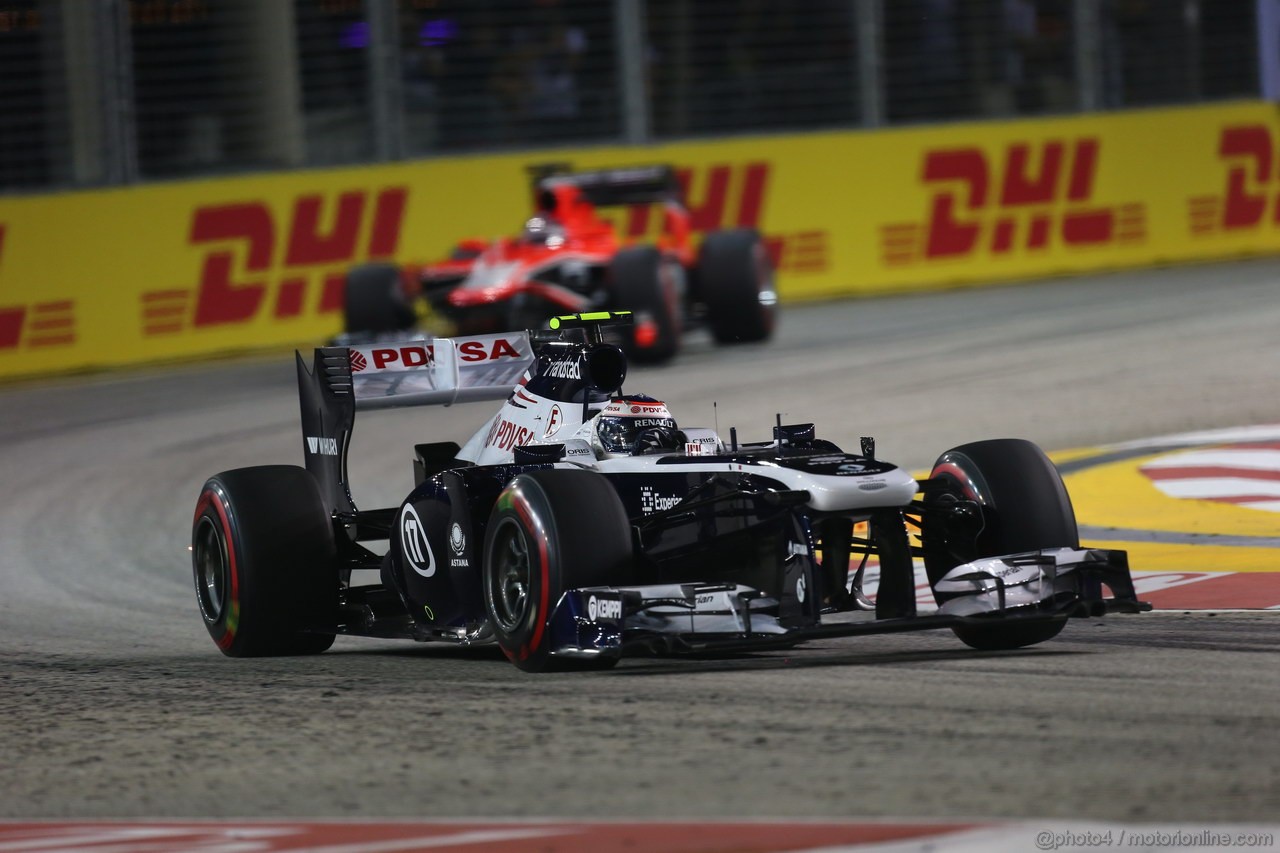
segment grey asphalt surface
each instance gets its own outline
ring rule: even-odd
[[[941,632],[826,641],[788,652],[699,659],[629,659],[612,672],[531,676],[517,671],[495,652],[342,638],[324,655],[306,659],[230,660],[216,651],[199,620],[186,550],[194,501],[208,474],[244,465],[302,462],[291,357],[275,356],[0,387],[0,758],[0,817],[695,817],[796,816],[1047,817],[1137,820],[1274,820],[1280,805],[1280,613],[1157,614],[1074,621],[1056,641],[1018,653],[976,653]],[[860,434],[877,436],[880,456],[915,468],[963,441],[1008,435],[1032,439],[1051,451],[1195,429],[1280,422],[1280,262],[1262,260],[928,295],[792,307],[769,346],[717,349],[697,339],[671,368],[634,370],[627,389],[666,398],[682,425],[738,426],[741,438],[766,437],[775,413],[817,423],[820,435],[854,447]],[[490,414],[490,403],[369,415],[356,423],[352,465],[357,501],[365,506],[392,505],[411,488],[411,443],[467,436]]]

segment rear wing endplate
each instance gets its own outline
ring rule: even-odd
[[[305,466],[316,478],[330,512],[356,513],[347,475],[347,456],[356,411],[422,405],[450,405],[461,402],[505,399],[535,362],[530,339],[525,332],[496,334],[316,348],[310,366],[299,351],[296,356]]]

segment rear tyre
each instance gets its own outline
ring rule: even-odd
[[[400,268],[392,264],[367,264],[354,267],[347,274],[344,292],[344,315],[345,331],[349,334],[375,334],[413,329],[417,322],[417,316],[404,291]]]
[[[193,576],[202,619],[216,645],[229,657],[317,654],[334,643],[338,588],[338,574],[333,527],[313,475],[296,466],[266,466],[225,471],[207,481],[199,498],[193,522],[192,545]]]
[[[698,282],[702,299],[706,303],[708,321],[715,340],[720,344],[758,342],[768,339],[772,334],[776,321],[776,292],[772,267],[760,235],[753,229],[734,229],[709,234],[702,242],[697,266]]]
[[[632,572],[633,553],[629,521],[615,489],[602,475],[587,471],[545,469],[517,475],[499,497],[489,519],[485,538],[482,576],[487,613],[499,646],[507,657],[522,671],[537,672],[555,668],[605,668],[616,663],[616,657],[590,660],[552,659],[551,654],[550,619],[563,593],[570,588],[628,583]]]
[[[651,245],[622,250],[615,257],[609,269],[615,308],[633,311],[634,324],[631,340],[623,347],[636,362],[656,363],[670,360],[680,347],[682,289],[677,265],[664,262],[659,251]]]
[[[1056,467],[1036,444],[1020,439],[994,439],[963,445],[940,455],[929,476],[947,483],[945,490],[929,493],[928,502],[936,504],[960,500],[976,501],[982,508],[982,527],[942,526],[933,518],[923,534],[924,564],[932,587],[953,567],[974,559],[1055,547],[1079,547],[1078,529],[1069,496]],[[1053,638],[1062,630],[1065,621],[1047,623],[957,627],[952,629],[965,644],[980,650],[1003,650],[1028,646]],[[955,595],[935,592],[935,600],[941,605]]]

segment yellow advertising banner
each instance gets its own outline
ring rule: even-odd
[[[343,274],[353,264],[376,258],[411,263],[442,258],[459,239],[513,234],[531,208],[526,166],[546,161],[569,161],[581,168],[672,162],[679,171],[696,232],[748,225],[762,230],[777,267],[783,301],[894,292],[1280,251],[1279,114],[1271,103],[1238,102],[1221,105],[922,128],[836,132],[428,160],[355,168],[282,173],[0,200],[0,378],[121,365],[282,345],[312,345],[339,331]],[[636,207],[614,217],[619,231],[639,241],[657,232],[659,216]]]

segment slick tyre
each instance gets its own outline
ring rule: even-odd
[[[924,561],[931,587],[955,566],[978,558],[1056,547],[1079,547],[1078,529],[1069,496],[1056,467],[1036,444],[1021,439],[995,439],[963,445],[940,455],[929,476],[947,483],[944,490],[929,493],[929,503],[974,500],[982,507],[982,524],[979,530],[931,527],[923,531]],[[983,650],[1013,649],[1039,643],[1055,637],[1066,623],[1061,620],[1047,623],[955,627],[955,633],[966,645]],[[940,605],[953,596],[935,592],[935,599]]]
[[[761,237],[754,229],[734,229],[710,233],[700,247],[697,270],[699,292],[706,305],[708,322],[715,341],[722,344],[760,342],[771,337],[776,321],[776,296],[773,271]]]
[[[367,264],[354,267],[347,274],[344,290],[344,315],[345,331],[350,334],[374,334],[412,329],[417,323],[416,314],[404,291],[400,268],[391,264]]]
[[[317,654],[332,646],[335,635],[338,575],[333,527],[313,475],[295,466],[264,466],[226,471],[208,480],[201,492],[193,519],[192,546],[193,574],[200,613],[214,643],[228,656],[237,657]]]
[[[515,477],[499,497],[487,523],[482,572],[486,610],[497,641],[505,655],[521,670],[532,672],[571,668],[606,668],[617,662],[614,657],[588,661],[552,658],[551,616],[566,589],[627,583],[632,572],[633,556],[630,524],[615,489],[602,475],[587,471],[551,469],[528,472]]]
[[[610,268],[610,278],[615,308],[633,312],[634,325],[631,338],[623,347],[632,359],[645,363],[657,363],[669,360],[678,352],[681,343],[683,289],[678,265],[665,261],[659,251],[651,245],[622,250],[614,258]]]

